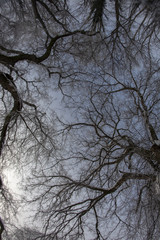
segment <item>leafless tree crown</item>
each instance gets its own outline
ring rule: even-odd
[[[50,240],[55,239],[115,240],[122,239],[138,239],[157,240],[160,235],[159,219],[160,213],[160,124],[159,91],[160,87],[159,76],[159,36],[160,4],[158,0],[139,0],[135,1],[109,0],[92,0],[70,1],[38,0],[22,1],[8,0],[0,2],[0,98],[1,102],[0,109],[0,196],[1,200],[0,209],[0,238],[11,239],[25,238]],[[27,227],[21,228],[15,218],[18,206],[23,206],[25,201],[26,209],[32,209],[31,214],[37,227],[36,232],[28,220]],[[19,172],[23,196],[18,197],[8,185],[5,171],[10,168],[15,169]]]

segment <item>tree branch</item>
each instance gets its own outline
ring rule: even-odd
[[[46,60],[50,55],[52,49],[54,45],[57,41],[57,40],[70,36],[72,36],[79,33],[80,34],[86,35],[87,33],[89,37],[90,36],[94,34],[88,34],[89,33],[87,31],[75,30],[77,31],[70,32],[60,35],[58,35],[50,40],[50,43],[48,45],[44,54],[40,56],[39,57],[34,54],[30,54],[24,53],[23,52],[15,56],[7,56],[3,54],[0,54],[0,62],[3,64],[7,63],[5,64],[9,65],[7,64],[15,65],[17,62],[22,61],[24,60],[33,62],[38,64]]]
[[[0,75],[0,84],[2,87],[3,88],[9,92],[10,92],[14,100],[14,105],[12,109],[9,113],[5,118],[1,133],[0,140],[0,157],[2,152],[2,151],[5,140],[8,127],[10,123],[13,119],[16,119],[20,112],[22,108],[22,101],[19,95],[16,87],[11,76],[7,74],[1,72]]]

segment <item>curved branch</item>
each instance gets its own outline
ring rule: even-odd
[[[154,181],[156,180],[156,176],[155,176],[151,174],[150,175],[146,174],[129,173],[124,173],[122,176],[116,183],[112,188],[108,189],[96,188],[98,187],[91,186],[84,183],[80,183],[79,185],[83,186],[90,189],[98,191],[103,191],[102,197],[103,195],[103,197],[114,192],[126,182],[127,180],[131,179],[135,180],[133,179],[144,180],[150,180]]]
[[[128,180],[132,179],[133,181],[134,179],[141,180],[150,180],[154,181],[156,180],[156,176],[152,174],[147,174],[135,173],[125,172],[119,171],[124,174],[122,176],[119,180],[118,180],[114,186],[109,189],[102,188],[94,186],[88,185],[87,183],[76,181],[71,178],[67,176],[61,175],[60,176],[56,175],[52,176],[52,178],[63,178],[69,181],[70,183],[67,184],[72,184],[83,187],[96,191],[103,192],[103,196],[110,194],[114,192],[120,187]],[[99,195],[98,199],[100,197]]]
[[[155,140],[159,140],[158,139],[157,135],[152,125],[149,120],[148,109],[146,105],[143,97],[139,90],[135,89],[133,90],[136,91],[140,99],[142,106],[143,109],[139,108],[141,112],[145,122],[146,126],[148,130],[150,139],[153,144]]]
[[[36,0],[31,0],[32,5],[35,17],[38,19],[44,30],[49,37],[50,35],[46,27],[44,22],[41,17],[37,8],[37,5]]]
[[[3,89],[7,90],[12,96],[14,100],[14,104],[12,109],[9,113],[5,118],[1,133],[0,138],[0,157],[2,152],[2,151],[5,140],[8,127],[11,121],[17,118],[19,114],[17,114],[21,111],[22,107],[22,101],[18,93],[16,86],[13,81],[12,77],[8,74],[0,72],[0,85],[1,85]]]
[[[15,65],[15,63],[19,62],[24,60],[33,62],[38,64],[46,60],[50,55],[52,49],[57,40],[60,39],[70,36],[80,33],[85,35],[87,34],[90,36],[95,34],[88,34],[89,33],[84,31],[79,30],[75,30],[77,31],[70,32],[60,35],[58,35],[51,39],[49,44],[48,45],[44,54],[40,56],[39,57],[34,54],[29,54],[21,52],[21,53],[15,56],[7,56],[3,54],[0,54],[0,61],[3,65],[5,62],[8,66],[8,64]]]
[[[135,180],[133,179],[142,180],[150,180],[154,181],[156,180],[156,176],[152,174],[146,174],[134,173],[130,173],[126,172],[128,173],[124,173],[122,176],[112,188],[105,191],[106,193],[107,194],[115,192],[120,186],[128,180],[130,179]]]
[[[120,172],[124,174],[122,176],[115,184],[115,185],[108,189],[102,188],[97,187],[86,184],[88,183],[80,182],[76,181],[67,176],[62,175],[60,176],[56,175],[51,177],[55,177],[59,178],[60,177],[66,179],[68,182],[69,180],[68,185],[72,185],[73,187],[78,186],[79,188],[79,186],[95,191],[96,193],[101,192],[96,197],[92,198],[88,198],[82,201],[74,203],[63,208],[55,211],[55,213],[59,213],[58,214],[62,213],[67,214],[68,211],[72,211],[73,212],[71,213],[76,215],[72,218],[76,218],[79,214],[79,218],[83,217],[83,216],[93,208],[95,207],[97,203],[101,201],[104,197],[117,191],[124,183],[130,179],[143,180],[149,180],[154,181],[156,180],[156,176],[149,174],[150,175],[144,174],[130,173]],[[78,212],[77,212],[75,207],[76,207],[84,204],[88,202],[88,204],[84,210],[82,207],[82,211]],[[53,186],[51,187],[57,187],[57,185]]]

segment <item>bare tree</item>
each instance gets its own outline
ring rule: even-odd
[[[49,121],[46,116],[46,104],[49,105],[47,98],[47,89],[52,89],[48,80],[50,73],[50,68],[53,62],[53,66],[56,70],[60,59],[54,60],[54,56],[56,59],[56,53],[54,52],[60,43],[61,47],[66,43],[65,39],[69,37],[71,42],[71,37],[76,34],[85,35],[85,32],[75,28],[71,30],[68,21],[74,17],[69,12],[66,2],[57,3],[50,1],[45,2],[41,1],[16,1],[6,1],[2,2],[0,7],[1,11],[0,17],[1,21],[0,59],[0,83],[1,93],[0,98],[1,102],[0,138],[1,176],[2,182],[4,177],[3,171],[10,166],[14,166],[21,171],[27,166],[27,171],[30,172],[35,168],[37,162],[45,162],[52,157],[55,151],[56,147],[54,136],[55,136],[55,127],[53,119]],[[0,215],[4,220],[0,221],[0,238],[9,220],[8,215],[12,211],[9,209],[8,213],[4,214],[8,208],[5,206],[10,206],[14,201],[7,189],[1,183],[1,202]],[[14,217],[11,213],[13,222],[15,225]]]
[[[105,69],[105,62],[91,75],[86,73],[87,80],[76,82],[77,89],[74,84],[74,92],[71,98],[67,99],[69,111],[74,115],[73,119],[69,119],[68,124],[61,121],[62,126],[60,130],[64,144],[64,150],[58,155],[56,160],[57,164],[51,163],[36,174],[34,180],[30,186],[33,191],[37,188],[39,189],[32,200],[39,203],[38,214],[40,219],[44,219],[44,225],[47,239],[142,239],[157,239],[160,233],[159,230],[159,204],[160,188],[159,175],[160,167],[159,162],[160,150],[159,119],[160,115],[159,108],[159,66],[154,62],[146,63],[141,60],[141,65],[137,66],[131,62],[125,62],[123,68],[113,72]]]
[[[159,182],[159,137],[158,133],[159,111],[158,73],[159,69],[159,59],[154,56],[159,46],[158,23],[159,5],[158,1],[127,1],[82,1],[74,4],[70,1],[35,0],[27,1],[8,0],[1,2],[0,7],[1,32],[0,45],[0,85],[1,89],[0,132],[0,145],[1,169],[0,173],[3,183],[3,169],[13,166],[23,172],[33,173],[28,180],[34,194],[33,199],[36,204],[37,217],[40,213],[46,239],[84,239],[116,239],[116,233],[120,234],[117,238],[125,239],[124,234],[128,233],[130,239],[145,237],[149,239],[156,239],[159,233],[159,210],[158,206]],[[59,86],[74,118],[67,124],[61,119],[57,120],[54,113],[49,119],[47,114],[51,112],[53,85]],[[9,206],[14,202],[5,185],[1,184],[1,197],[0,214],[4,213],[5,202]],[[5,228],[9,213],[2,217],[0,236]]]

